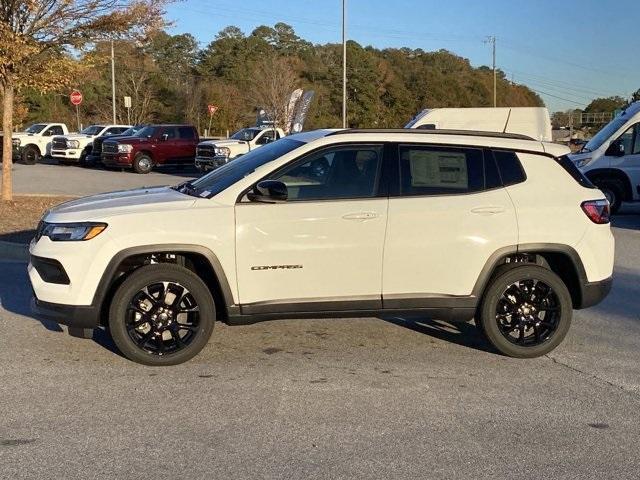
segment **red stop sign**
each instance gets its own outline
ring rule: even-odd
[[[70,95],[70,100],[72,104],[77,106],[81,104],[83,100],[83,96],[81,92],[76,90],[74,90]]]
[[[213,115],[218,109],[218,107],[216,105],[210,104],[206,107],[208,107],[208,110],[209,114]]]

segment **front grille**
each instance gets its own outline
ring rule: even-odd
[[[52,141],[52,148],[55,149],[66,149],[67,145],[65,139],[61,137],[55,137]]]
[[[213,158],[215,155],[215,148],[212,146],[208,146],[204,145],[202,146],[198,146],[197,149],[197,156],[200,157],[209,158]]]
[[[93,141],[93,145],[92,154],[97,155],[101,153],[104,140],[105,139],[103,139],[98,138]]]
[[[102,152],[105,153],[117,154],[118,150],[117,143],[113,142],[104,142],[102,146]]]

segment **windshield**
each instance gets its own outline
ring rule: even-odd
[[[618,130],[627,122],[627,118],[623,117],[617,117],[613,120],[603,128],[583,147],[582,151],[588,152],[592,152],[598,149],[606,141]]]
[[[94,125],[87,127],[80,132],[80,133],[88,135],[96,135],[101,132],[104,128],[104,126],[98,125]]]
[[[25,131],[26,133],[30,133],[35,134],[40,133],[46,126],[46,124],[35,124],[28,127]]]
[[[231,139],[249,141],[253,140],[261,131],[260,129],[246,128],[237,132],[230,137]]]
[[[156,127],[146,126],[139,130],[133,135],[137,137],[142,137],[149,138],[153,137],[156,130]]]
[[[290,139],[283,139],[252,151],[235,160],[231,161],[223,166],[198,179],[175,187],[180,192],[196,196],[209,198],[221,192],[227,188],[253,172],[260,167],[304,145],[304,142]]]

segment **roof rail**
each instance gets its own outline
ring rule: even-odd
[[[431,129],[423,129],[417,128],[415,129],[347,129],[339,130],[329,133],[328,136],[355,133],[404,133],[417,134],[440,135],[457,135],[464,136],[485,137],[511,139],[535,141],[535,139],[529,136],[521,134],[484,131],[468,130]]]

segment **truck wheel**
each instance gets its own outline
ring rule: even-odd
[[[558,346],[567,334],[571,323],[572,313],[572,300],[565,284],[554,272],[536,265],[524,265],[507,270],[494,277],[486,290],[476,317],[476,323],[486,338],[497,350],[506,355],[517,358],[532,358],[544,355]]]
[[[146,174],[150,173],[153,167],[153,162],[150,156],[141,153],[136,156],[133,162],[133,168],[136,173],[142,174]]]
[[[34,165],[39,162],[40,156],[40,151],[36,146],[32,145],[27,145],[24,149],[22,153],[22,159],[24,164],[30,165]]]
[[[128,277],[116,291],[109,310],[109,328],[115,343],[124,356],[131,360],[145,365],[158,366],[176,365],[187,361],[199,353],[206,345],[213,331],[216,315],[215,305],[209,289],[197,275],[183,267],[171,264],[155,264],[139,268]]]
[[[594,183],[604,194],[606,198],[610,204],[611,213],[613,214],[617,213],[621,205],[623,196],[623,189],[622,185],[614,180],[603,180]]]
[[[81,154],[78,161],[79,166],[84,167],[88,167],[87,160],[87,150],[83,150],[81,153]]]

